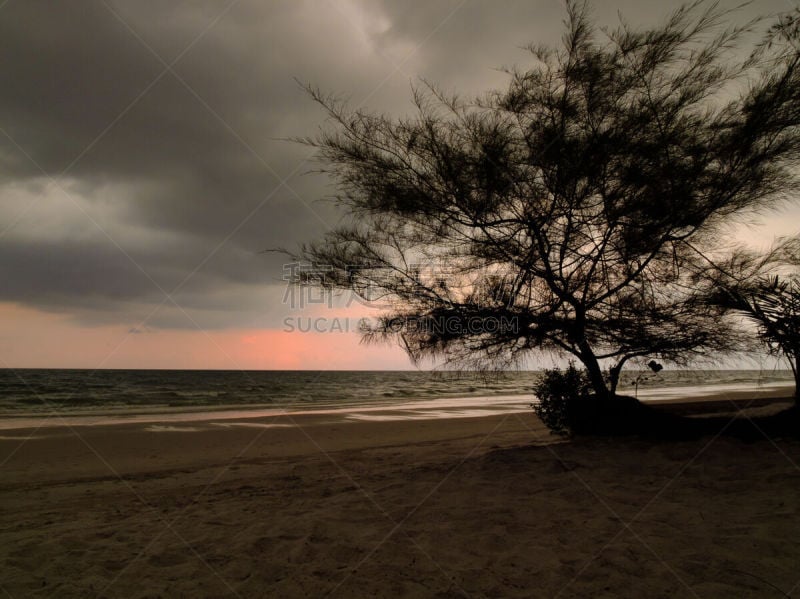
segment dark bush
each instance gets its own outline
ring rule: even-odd
[[[584,404],[590,393],[591,385],[588,376],[585,371],[576,369],[574,363],[570,362],[566,370],[559,369],[545,370],[542,377],[534,386],[533,390],[538,400],[533,406],[537,415],[550,430],[554,433],[567,436],[573,433],[578,416],[579,404]]]
[[[633,398],[624,396],[601,398],[594,394],[588,375],[585,370],[578,370],[572,361],[566,369],[545,370],[542,377],[532,388],[539,402],[531,404],[537,415],[552,432],[564,436],[577,435],[617,435],[664,432],[678,425],[673,416],[656,411]]]

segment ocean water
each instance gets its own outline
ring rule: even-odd
[[[487,375],[476,373],[398,371],[252,371],[92,370],[0,369],[0,417],[32,416],[50,413],[69,414],[157,413],[247,409],[252,408],[291,410],[369,408],[450,398],[515,398],[517,402],[534,401],[532,386],[542,374],[536,371],[511,372],[498,375]],[[619,392],[657,398],[664,390],[713,389],[746,390],[793,383],[792,372],[781,370],[666,370],[656,374],[633,371],[623,372]]]

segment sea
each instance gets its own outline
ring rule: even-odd
[[[532,388],[541,375],[541,371],[520,371],[497,373],[430,371],[266,371],[1,369],[0,374],[0,421],[39,416],[177,414],[230,411],[251,413],[325,411],[363,412],[378,409],[449,408],[450,414],[461,407],[526,406],[536,401]],[[759,390],[794,385],[790,370],[663,370],[658,373],[630,370],[622,374],[619,391],[646,401],[661,401],[683,396],[735,391]]]

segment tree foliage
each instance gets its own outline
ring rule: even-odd
[[[739,312],[755,323],[759,337],[773,355],[783,355],[789,363],[795,378],[795,398],[800,400],[800,308],[800,236],[782,240],[769,251],[763,254],[742,250],[734,253],[729,262],[722,267],[717,275],[717,290],[711,299],[719,305]],[[777,270],[781,273],[769,272]]]
[[[552,351],[574,356],[585,366],[596,395],[612,395],[624,362],[645,355],[678,362],[734,347],[736,336],[723,326],[724,307],[706,300],[711,289],[702,282],[706,265],[696,252],[719,244],[719,226],[732,217],[770,206],[797,187],[792,171],[800,154],[797,20],[786,15],[767,28],[761,20],[726,27],[731,13],[700,3],[681,8],[659,27],[641,30],[624,23],[612,31],[594,28],[586,5],[570,1],[561,47],[530,46],[531,67],[509,70],[509,87],[468,101],[427,84],[413,91],[415,114],[401,119],[348,108],[345,103],[309,87],[310,94],[326,109],[330,122],[317,137],[301,140],[318,149],[323,171],[332,175],[349,220],[324,238],[293,253],[297,259],[326,266],[325,287],[353,292],[370,301],[383,301],[384,317],[366,333],[368,339],[398,338],[414,360],[431,359],[473,367],[494,367],[518,361],[531,351]],[[735,50],[757,31],[763,37],[737,60]],[[612,376],[604,378],[601,366],[608,365]]]

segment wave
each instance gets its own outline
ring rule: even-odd
[[[500,396],[526,396],[533,400],[532,388],[542,374],[537,371],[523,371],[489,375],[469,372],[361,371],[277,371],[57,370],[0,370],[0,415],[13,416],[45,412],[78,413],[86,411],[181,410],[251,406],[281,409],[292,406],[315,408],[382,405],[397,401]],[[790,371],[770,370],[666,370],[656,375],[646,371],[627,371],[621,376],[620,391],[632,395],[650,389],[735,385],[746,388],[794,381]]]

